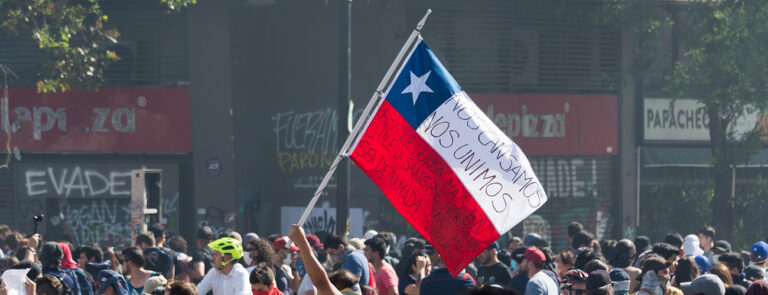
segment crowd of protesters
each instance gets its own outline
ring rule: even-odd
[[[216,236],[210,227],[202,227],[197,230],[194,251],[189,251],[187,240],[178,235],[167,236],[163,226],[156,225],[136,237],[135,246],[121,249],[99,245],[73,245],[68,241],[46,241],[38,233],[26,237],[0,224],[0,273],[12,270],[27,272],[24,282],[13,291],[5,282],[0,282],[0,295],[14,294],[22,288],[27,294],[122,295],[161,294],[181,295],[204,294],[272,295],[379,294],[383,295],[482,294],[610,295],[614,294],[685,295],[768,294],[767,270],[768,266],[768,243],[759,240],[747,251],[734,251],[728,241],[717,240],[713,227],[705,227],[695,234],[670,233],[661,241],[654,243],[642,235],[632,240],[599,240],[577,222],[571,222],[566,237],[571,247],[555,254],[548,246],[548,242],[535,233],[528,233],[524,238],[514,237],[503,247],[497,243],[492,244],[458,275],[451,275],[441,256],[422,238],[397,238],[393,233],[369,231],[363,237],[348,239],[331,233],[321,242],[317,235],[303,233],[303,229],[294,225],[287,236],[273,235],[261,237],[254,233],[242,235],[231,230]]]

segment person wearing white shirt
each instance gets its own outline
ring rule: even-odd
[[[211,249],[215,250],[212,259],[213,268],[205,275],[203,279],[197,286],[198,294],[206,294],[210,291],[215,295],[252,295],[249,279],[249,274],[244,267],[236,261],[242,257],[242,244],[236,239],[225,237],[208,244]]]

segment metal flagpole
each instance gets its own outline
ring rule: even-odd
[[[340,161],[344,158],[351,144],[357,136],[364,123],[374,107],[383,96],[384,87],[388,85],[395,71],[400,68],[402,59],[415,42],[432,10],[428,9],[425,15],[418,24],[416,28],[409,37],[383,78],[354,127],[352,131],[341,148],[339,153],[335,158],[332,164],[320,184],[309,204],[297,224],[300,228],[305,222],[337,167]]]

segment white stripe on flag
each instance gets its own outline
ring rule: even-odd
[[[511,140],[495,125],[485,115],[464,92],[460,92],[437,108],[416,130],[420,135],[449,165],[494,225],[499,234],[503,234],[535,211],[545,203],[547,199],[545,192],[533,171],[527,158],[515,143]]]

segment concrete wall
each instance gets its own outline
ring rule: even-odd
[[[226,214],[236,207],[234,135],[233,131],[232,60],[231,56],[233,33],[231,22],[232,13],[230,7],[236,2],[225,0],[203,0],[189,8],[189,57],[192,127],[193,133],[193,156],[195,203],[195,226],[190,226],[192,231],[202,222],[209,222],[217,228],[223,228]],[[208,162],[216,158],[221,164],[219,175],[209,172]]]

